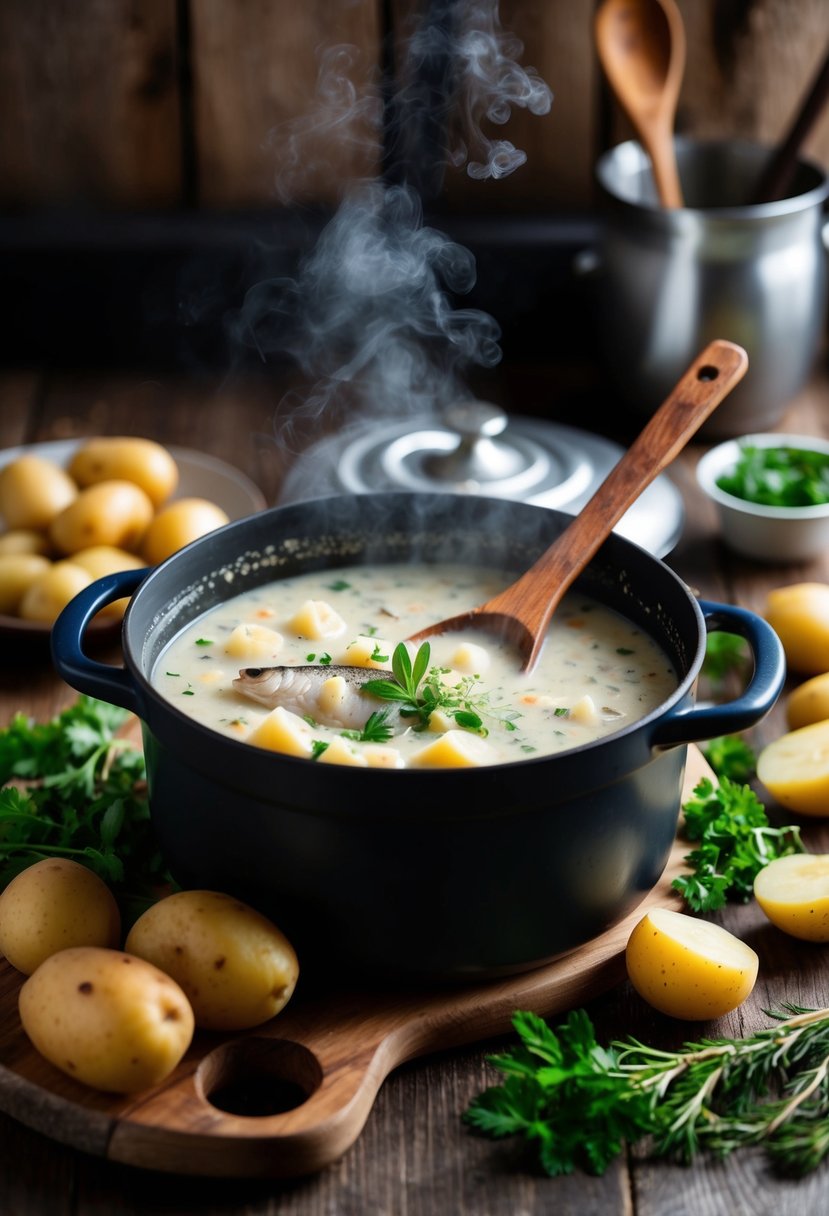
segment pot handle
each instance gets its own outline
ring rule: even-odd
[[[150,571],[144,568],[106,575],[77,594],[61,612],[54,624],[51,633],[51,647],[53,663],[59,675],[71,686],[81,692],[122,707],[134,713],[140,713],[137,692],[132,678],[125,668],[99,662],[86,656],[82,647],[84,633],[92,617],[103,607],[134,592]]]
[[[665,749],[679,745],[739,732],[756,724],[769,712],[780,694],[786,675],[785,656],[781,642],[769,624],[755,613],[735,606],[699,601],[708,632],[723,631],[737,634],[748,642],[754,662],[754,671],[748,686],[737,699],[720,705],[680,708],[662,718],[656,725],[651,742],[654,747]]]

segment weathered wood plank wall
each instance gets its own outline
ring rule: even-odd
[[[342,75],[343,86],[380,70],[382,35],[415,0],[59,0],[5,0],[0,7],[0,209],[56,204],[128,209],[149,207],[260,208],[283,196],[329,201],[345,178],[376,172],[380,151],[361,122],[356,141],[336,123],[320,127],[306,150],[302,177],[288,173],[288,122],[311,124],[321,54],[340,44],[354,47],[352,65]],[[592,198],[592,166],[601,148],[630,134],[623,119],[606,101],[591,42],[592,1],[501,0],[501,22],[525,43],[523,62],[535,66],[556,95],[550,113],[541,117],[516,110],[502,133],[529,154],[526,166],[500,182],[473,182],[457,169],[446,173],[445,194],[452,207],[483,210],[585,207]],[[828,0],[678,0],[688,32],[689,55],[677,122],[680,131],[704,136],[730,134],[773,141],[781,136],[827,49],[829,26]],[[829,113],[825,113],[808,140],[807,153],[829,165]]]

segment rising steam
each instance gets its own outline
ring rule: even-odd
[[[355,47],[335,47],[322,53],[316,99],[305,116],[274,133],[273,146],[281,151],[276,191],[284,201],[304,197],[309,171],[319,180],[320,156],[335,143],[385,166],[383,177],[345,184],[340,206],[294,278],[263,281],[249,291],[232,327],[237,340],[256,347],[263,359],[274,353],[288,354],[316,386],[303,400],[282,402],[281,421],[316,415],[348,386],[348,401],[377,416],[436,411],[462,394],[465,374],[473,366],[493,367],[501,358],[498,323],[478,309],[453,309],[448,294],[466,294],[475,284],[474,256],[422,221],[422,197],[430,197],[435,168],[466,164],[467,173],[476,179],[505,177],[527,159],[509,140],[488,138],[482,125],[506,123],[515,105],[540,115],[550,110],[551,92],[533,69],[519,66],[522,43],[501,29],[496,0],[430,0],[405,42],[392,93],[374,68],[366,69]]]

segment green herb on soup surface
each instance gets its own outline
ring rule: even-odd
[[[516,712],[500,710],[490,706],[488,693],[477,691],[479,677],[467,675],[453,685],[444,684],[441,678],[449,669],[429,666],[431,651],[429,643],[424,641],[419,647],[412,661],[405,643],[398,643],[392,655],[393,679],[372,679],[363,684],[361,691],[382,699],[401,702],[401,716],[415,718],[414,729],[425,729],[432,713],[442,710],[460,726],[483,736],[489,734],[481,715],[496,717],[506,730],[515,730],[514,719],[520,715]]]
[[[797,507],[819,505],[829,502],[829,454],[786,446],[774,447],[762,447],[746,444],[741,446],[741,453],[733,470],[719,476],[716,483],[720,489],[740,499],[757,504],[780,507]]]
[[[601,1047],[586,1011],[573,1011],[555,1031],[534,1012],[517,1012],[512,1020],[521,1044],[489,1060],[506,1078],[502,1084],[488,1088],[474,1099],[463,1118],[474,1128],[493,1137],[522,1136],[536,1149],[542,1168],[552,1176],[571,1173],[576,1167],[600,1175],[624,1149],[647,1136],[651,1139],[652,1155],[689,1164],[700,1152],[723,1158],[737,1148],[762,1145],[778,1171],[799,1177],[818,1167],[829,1152],[829,1009],[810,1010],[787,1004],[781,1014],[769,1013],[778,1023],[744,1038],[702,1039],[676,1051],[652,1049],[632,1037]]]
[[[116,734],[129,717],[127,711],[82,695],[77,702],[47,723],[37,723],[19,713],[0,735],[0,890],[25,867],[48,856],[70,857],[88,866],[110,885],[124,908],[135,914],[157,898],[159,890],[172,885],[151,830],[146,792],[144,757],[140,747]]]
[[[708,778],[703,778],[693,790],[693,797],[683,804],[683,834],[698,846],[684,858],[692,873],[679,876],[672,884],[693,912],[708,912],[721,908],[730,899],[746,902],[752,897],[754,879],[761,869],[775,858],[804,851],[799,828],[793,825],[777,828],[770,826],[765,809],[749,785],[736,783],[723,776],[716,785]]]

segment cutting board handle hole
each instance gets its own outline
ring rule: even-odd
[[[318,1089],[322,1081],[322,1069],[316,1057],[305,1047],[289,1040],[251,1038],[232,1041],[216,1049],[203,1059],[196,1073],[196,1087],[201,1097],[213,1107],[233,1115],[256,1118],[276,1115],[298,1108]]]

